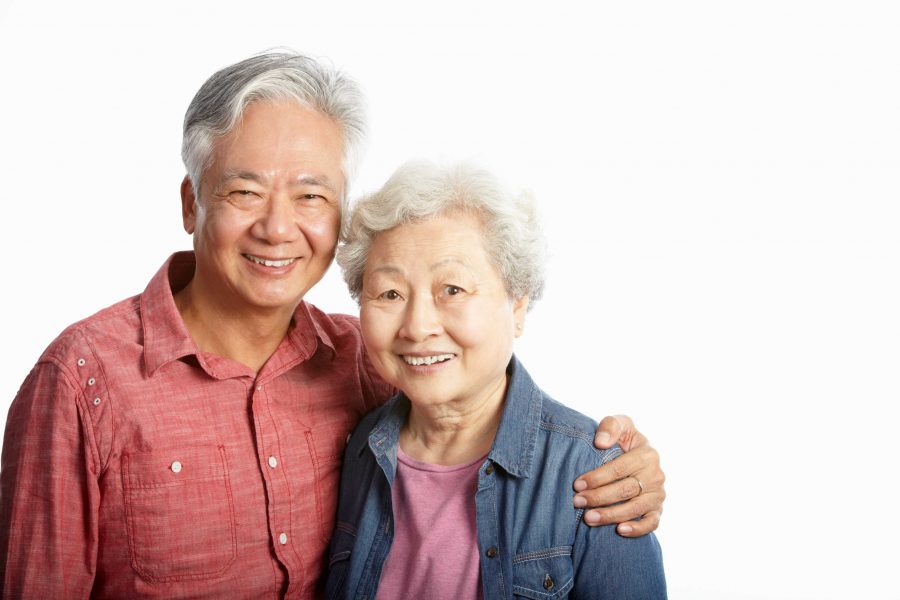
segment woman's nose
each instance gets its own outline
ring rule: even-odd
[[[428,337],[440,334],[443,330],[439,311],[435,305],[433,298],[429,296],[413,297],[408,304],[404,316],[402,327],[399,333],[401,337],[415,341],[422,341]]]

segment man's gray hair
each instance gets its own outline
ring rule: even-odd
[[[541,297],[545,280],[546,244],[542,232],[535,200],[529,192],[514,193],[503,186],[494,175],[481,168],[466,164],[440,166],[425,162],[410,162],[399,168],[380,190],[359,200],[346,224],[337,253],[337,260],[352,296],[359,302],[363,287],[363,277],[371,245],[378,234],[404,224],[453,213],[468,213],[476,216],[481,222],[485,250],[494,266],[498,269],[508,294],[513,299],[519,299],[527,295],[530,300],[529,307]]]
[[[342,208],[346,208],[347,188],[361,155],[366,129],[364,97],[358,85],[347,75],[317,60],[294,52],[279,51],[260,54],[219,70],[204,83],[192,100],[185,115],[183,130],[182,158],[196,193],[198,194],[203,170],[208,167],[212,159],[213,147],[217,138],[228,134],[238,123],[248,105],[259,100],[279,101],[292,100],[327,115],[337,123],[343,132],[343,173],[345,180]]]

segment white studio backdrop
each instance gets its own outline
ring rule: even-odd
[[[359,79],[370,97],[373,136],[354,192],[376,189],[399,163],[411,158],[480,160],[514,186],[532,188],[541,202],[553,255],[546,296],[532,311],[516,350],[540,384],[559,399],[596,418],[618,412],[630,414],[661,452],[669,496],[659,533],[673,599],[755,599],[900,598],[896,577],[898,523],[893,513],[898,487],[891,440],[900,401],[900,235],[900,13],[893,2],[739,2],[541,3],[305,3],[301,2],[81,3],[2,0],[0,4],[0,155],[3,275],[0,410],[3,414],[42,349],[67,325],[140,290],[170,253],[191,245],[179,222],[180,128],[185,108],[199,85],[217,68],[276,45],[327,57]],[[335,268],[307,298],[331,312],[355,312]]]

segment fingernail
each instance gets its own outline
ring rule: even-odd
[[[607,432],[603,431],[601,431],[597,437],[597,441],[602,445],[607,445],[610,441],[610,436]]]
[[[628,525],[623,524],[619,525],[617,529],[620,534],[629,534],[633,532],[633,527],[629,525]]]
[[[584,514],[584,521],[590,525],[596,525],[600,524],[600,516],[596,513],[591,511]]]
[[[575,496],[574,499],[574,506],[577,508],[583,508],[587,506],[587,499],[581,496]]]
[[[582,479],[579,479],[575,481],[574,486],[575,491],[578,492],[584,491],[588,486],[586,481]]]

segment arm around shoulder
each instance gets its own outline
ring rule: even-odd
[[[95,571],[100,494],[97,481],[98,459],[84,395],[61,367],[52,361],[42,361],[37,364],[23,384],[10,408],[5,431],[0,472],[0,596],[20,598],[86,598],[90,596]]]

